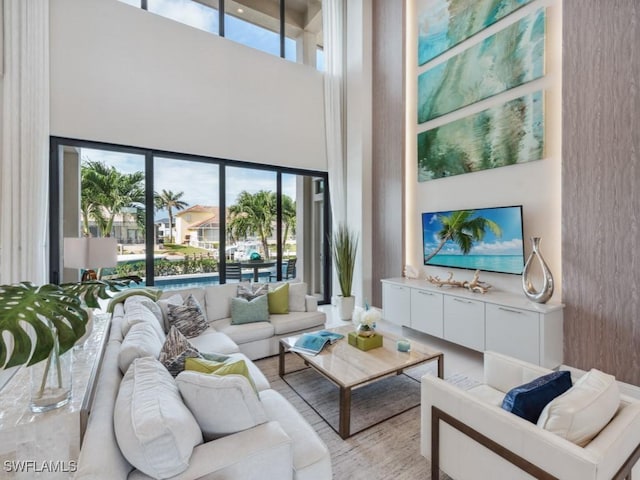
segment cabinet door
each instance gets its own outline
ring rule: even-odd
[[[454,343],[459,344],[478,351],[484,351],[485,347],[485,331],[484,302],[481,302],[453,296],[444,296],[444,338]]]
[[[411,328],[437,337],[442,338],[444,334],[443,329],[443,294],[417,289],[411,289]]]
[[[410,326],[410,288],[405,286],[387,283],[383,283],[383,318],[388,321],[400,325]]]
[[[491,304],[486,304],[486,349],[498,352],[536,364],[540,364],[539,349],[539,313]]]

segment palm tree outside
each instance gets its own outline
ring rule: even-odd
[[[423,260],[425,264],[440,252],[448,240],[451,240],[457,244],[464,255],[469,253],[474,243],[483,239],[487,228],[497,236],[502,236],[502,231],[499,225],[493,221],[482,217],[473,217],[475,212],[472,210],[463,210],[452,212],[449,216],[443,215],[438,215],[438,219],[442,225],[442,229],[436,234],[440,242],[436,249]]]
[[[169,243],[174,243],[174,239],[173,234],[174,230],[173,209],[177,211],[182,210],[188,206],[187,202],[180,199],[185,195],[183,191],[175,193],[172,191],[163,189],[159,195],[156,191],[154,194],[154,201],[156,209],[159,210],[166,209],[169,217],[169,228],[170,232],[169,239]]]
[[[265,258],[270,258],[268,239],[272,236],[277,212],[277,197],[275,192],[261,190],[253,194],[243,190],[239,195],[236,203],[228,208],[227,226],[230,239],[234,241],[245,239],[249,236],[254,235],[258,237],[263,248]],[[283,233],[282,244],[285,245],[290,233],[294,233],[296,226],[296,203],[288,195],[282,194],[282,213]]]
[[[135,208],[139,211],[144,205],[144,172],[137,172],[130,174],[121,173],[114,167],[108,167],[105,163],[92,161],[88,161],[81,166],[81,197],[82,229],[85,236],[90,236],[89,223],[90,219],[94,220],[98,228],[99,235],[103,237],[111,237],[115,217],[120,214],[124,214],[126,208]]]

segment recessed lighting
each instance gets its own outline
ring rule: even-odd
[[[244,13],[244,10],[242,8],[238,8],[237,11],[237,13],[241,13],[240,14]]]

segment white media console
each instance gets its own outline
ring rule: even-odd
[[[492,350],[549,368],[558,367],[563,361],[563,305],[555,303],[539,304],[530,301],[523,295],[491,290],[485,294],[473,293],[463,288],[439,287],[431,285],[425,280],[393,278],[381,280],[383,293],[383,319],[478,351]]]

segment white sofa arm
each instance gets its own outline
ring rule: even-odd
[[[598,468],[598,479],[608,479],[613,477],[632,452],[640,445],[640,401],[636,399],[622,395],[620,408],[609,424],[584,448],[603,458]],[[640,473],[640,462],[637,463],[633,478]]]
[[[421,454],[431,459],[431,424],[432,406],[437,407],[460,422],[536,466],[558,478],[587,480],[597,478],[598,463],[601,459],[600,455],[582,448],[498,407],[488,404],[434,376],[426,375],[422,377],[421,428]],[[439,466],[452,477],[459,480],[485,478],[527,479],[531,477],[514,465],[489,451],[483,446],[465,434],[441,421],[439,439]],[[460,461],[462,454],[465,461]]]
[[[171,480],[193,480],[201,478],[245,480],[261,480],[265,478],[274,478],[287,480],[293,478],[293,463],[291,439],[284,431],[278,422],[269,422],[247,430],[199,445],[194,449],[187,470],[171,478]],[[150,477],[136,470],[129,475],[128,480],[152,480]]]
[[[515,387],[529,382],[553,371],[543,367],[494,352],[488,351],[484,351],[484,383],[495,389],[505,393]]]
[[[311,312],[319,310],[318,309],[318,302],[316,297],[314,296],[309,295],[305,295],[305,307],[307,312]]]

